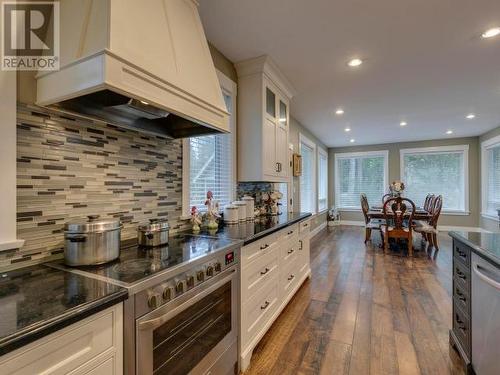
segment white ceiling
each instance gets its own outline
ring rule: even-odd
[[[500,124],[500,36],[492,39],[481,39],[480,35],[485,29],[500,25],[500,0],[442,0],[438,1],[402,0],[201,0],[200,11],[207,37],[221,52],[234,62],[266,54],[272,57],[297,90],[297,94],[292,101],[291,114],[329,147],[350,145],[349,138],[355,138],[357,145],[480,135]],[[353,57],[360,57],[366,61],[357,69],[347,68],[346,61]],[[341,118],[333,113],[338,106],[346,111]],[[475,120],[466,120],[465,115],[470,112],[478,114]],[[398,123],[404,119],[409,125],[402,129]],[[348,135],[343,131],[347,124],[353,129]],[[453,135],[445,135],[447,129],[453,129]]]

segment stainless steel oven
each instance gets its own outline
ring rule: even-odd
[[[236,264],[206,281],[198,287],[186,292],[179,297],[144,315],[136,320],[136,372],[141,375],[160,374],[174,375],[179,374],[234,374],[237,370],[237,362],[238,280],[238,268]]]

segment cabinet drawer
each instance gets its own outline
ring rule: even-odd
[[[242,292],[241,295],[242,301],[245,301],[259,290],[267,280],[277,277],[278,269],[279,249],[275,246],[271,251],[258,258],[247,267],[242,270],[241,275],[241,288]]]
[[[281,244],[285,241],[289,242],[298,240],[298,234],[299,230],[298,225],[292,225],[278,232],[279,240]]]
[[[455,258],[467,266],[470,266],[471,251],[469,247],[466,245],[458,241],[454,240],[453,243],[453,254]]]
[[[0,374],[57,374],[78,373],[113,374],[121,372],[122,350],[122,304],[113,307],[70,326],[6,355],[0,359]],[[110,358],[117,357],[112,361],[103,361],[106,357]],[[105,372],[108,368],[113,368],[117,371]],[[120,360],[120,366],[116,366],[116,360]]]
[[[299,241],[297,240],[295,241],[284,242],[280,247],[280,268],[281,266],[285,266],[288,264],[298,256]]]
[[[464,312],[467,317],[470,317],[470,300],[469,293],[464,289],[460,283],[454,282],[453,285],[453,298],[457,306]]]
[[[242,329],[242,347],[244,347],[256,336],[263,330],[278,307],[279,303],[279,295],[278,276],[276,278],[269,280],[261,290],[243,304],[241,313]]]
[[[470,342],[471,338],[470,325],[470,320],[459,307],[457,301],[454,301],[453,314],[453,330],[458,340],[461,347],[466,354],[469,359],[470,357]]]
[[[470,271],[468,267],[466,266],[461,262],[457,260],[453,260],[453,278],[456,283],[460,284],[463,290],[469,294],[470,292],[470,284],[471,286],[470,279]]]
[[[299,277],[299,271],[297,263],[297,258],[293,259],[287,266],[283,267],[280,271],[280,285],[281,297],[280,295],[281,300],[285,300],[289,295],[298,281]]]
[[[253,261],[262,255],[271,252],[278,245],[277,238],[277,234],[272,234],[243,247],[241,251],[242,267],[245,267],[249,265],[249,263]]]
[[[299,223],[299,232],[302,234],[309,234],[310,230],[310,220],[306,220]]]

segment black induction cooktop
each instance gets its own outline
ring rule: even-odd
[[[179,266],[192,260],[200,258],[216,252],[224,250],[231,246],[238,246],[240,242],[225,238],[219,238],[207,236],[185,235],[177,235],[169,238],[168,245],[151,248],[147,248],[136,245],[121,248],[120,252],[120,256],[117,260],[98,266],[90,266],[71,268],[75,269],[118,281],[127,284],[133,284],[157,273],[176,266]]]

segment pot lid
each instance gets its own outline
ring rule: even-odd
[[[138,229],[141,231],[146,231],[150,232],[159,231],[169,230],[169,225],[167,220],[165,219],[150,219],[148,224],[144,224],[139,226]]]
[[[71,233],[84,233],[101,232],[113,230],[120,228],[120,220],[114,218],[100,219],[100,215],[90,215],[85,218],[81,218],[70,221],[66,223],[64,228],[66,232]]]

